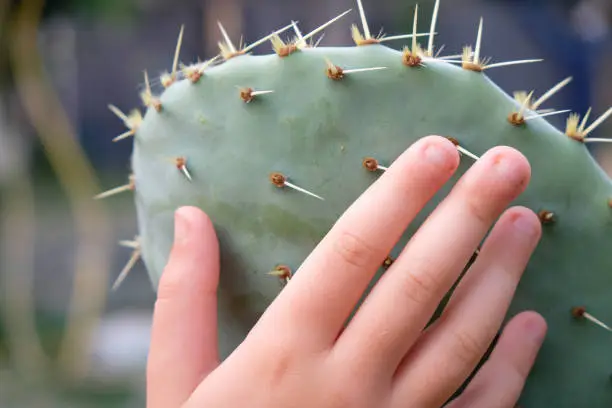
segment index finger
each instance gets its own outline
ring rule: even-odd
[[[358,198],[340,218],[298,270],[288,286],[279,295],[262,320],[269,318],[275,321],[274,326],[289,327],[294,326],[298,336],[307,336],[320,345],[326,347],[334,342],[340,329],[363,294],[378,269],[401,237],[407,227],[439,189],[447,182],[458,167],[459,155],[455,146],[448,139],[438,136],[430,136],[421,139],[408,148],[389,168],[385,173]]]

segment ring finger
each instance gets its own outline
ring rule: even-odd
[[[398,402],[407,396],[419,395],[418,402],[424,406],[436,406],[441,404],[457,390],[477,365],[498,332],[525,267],[539,239],[541,227],[538,217],[526,208],[513,208],[503,215],[486,241],[476,261],[459,284],[441,317],[420,338],[400,367],[396,379],[396,395]],[[436,385],[424,392],[423,386],[434,378]]]

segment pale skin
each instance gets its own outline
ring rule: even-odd
[[[431,135],[411,145],[344,214],[295,273],[241,345],[224,362],[219,361],[217,342],[217,291],[220,272],[218,243],[211,220],[199,208],[183,207],[176,212],[175,243],[158,289],[147,374],[148,408],[237,408],[290,408],[426,408],[443,406],[475,368],[501,327],[518,283],[541,236],[541,222],[531,209],[509,206],[524,190],[530,181],[530,166],[524,156],[509,147],[496,147],[485,153],[469,170],[423,224],[366,299],[347,326],[345,322],[374,275],[414,217],[455,172],[461,159],[455,146],[445,138]],[[449,404],[448,408],[514,408],[548,329],[544,318],[532,311],[524,311],[505,325],[493,354],[463,394]],[[453,296],[442,318],[424,330],[437,305],[449,290],[485,236],[480,254]]]

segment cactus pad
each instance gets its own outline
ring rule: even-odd
[[[480,33],[474,51],[466,49],[460,62],[433,57],[432,48],[421,48],[413,36],[404,50],[394,50],[368,33],[352,29],[357,46],[310,47],[294,25],[298,39],[287,44],[277,35],[270,37],[275,53],[256,56],[235,49],[228,40],[222,45],[221,60],[178,69],[161,79],[165,91],[154,97],[148,84],[143,100],[148,107],[145,115],[122,116],[131,130],[122,136],[134,136],[133,178],[124,190],[134,190],[140,231],[137,245],[155,288],[168,258],[173,239],[173,212],[185,204],[202,208],[213,219],[221,246],[221,272],[219,316],[221,353],[226,356],[238,345],[295,271],[346,209],[413,142],[430,134],[451,137],[463,154],[457,174],[412,224],[389,257],[394,258],[419,226],[479,155],[497,145],[511,146],[522,152],[532,164],[532,183],[514,204],[526,206],[540,214],[544,227],[543,237],[519,286],[508,317],[527,309],[539,311],[549,323],[549,333],[520,402],[527,407],[612,407],[612,332],[591,317],[612,323],[612,182],[587,151],[586,143],[606,140],[588,138],[600,120],[589,126],[573,114],[568,120],[568,128],[561,132],[545,120],[532,94],[510,97],[486,76],[486,71],[505,64],[485,64],[480,57]],[[382,260],[378,277],[386,270]]]

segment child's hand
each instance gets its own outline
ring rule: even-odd
[[[426,137],[413,145],[350,207],[297,272],[239,348],[219,366],[217,350],[216,292],[219,274],[218,243],[210,220],[197,208],[184,208],[177,212],[175,245],[158,290],[148,370],[148,407],[153,408],[283,408],[287,407],[330,408],[441,407],[469,376],[497,333],[519,280],[541,234],[539,218],[527,208],[504,209],[525,189],[530,177],[530,165],[520,153],[504,146],[490,150],[472,167],[419,230],[368,297],[344,332],[344,323],[376,271],[414,217],[456,170],[460,157],[452,143],[441,137]],[[453,408],[513,408],[546,333],[546,324],[540,315],[526,311],[508,324],[493,355],[462,396],[449,406]],[[439,322],[422,331],[445,293],[451,288],[484,236],[500,215],[502,215]]]

